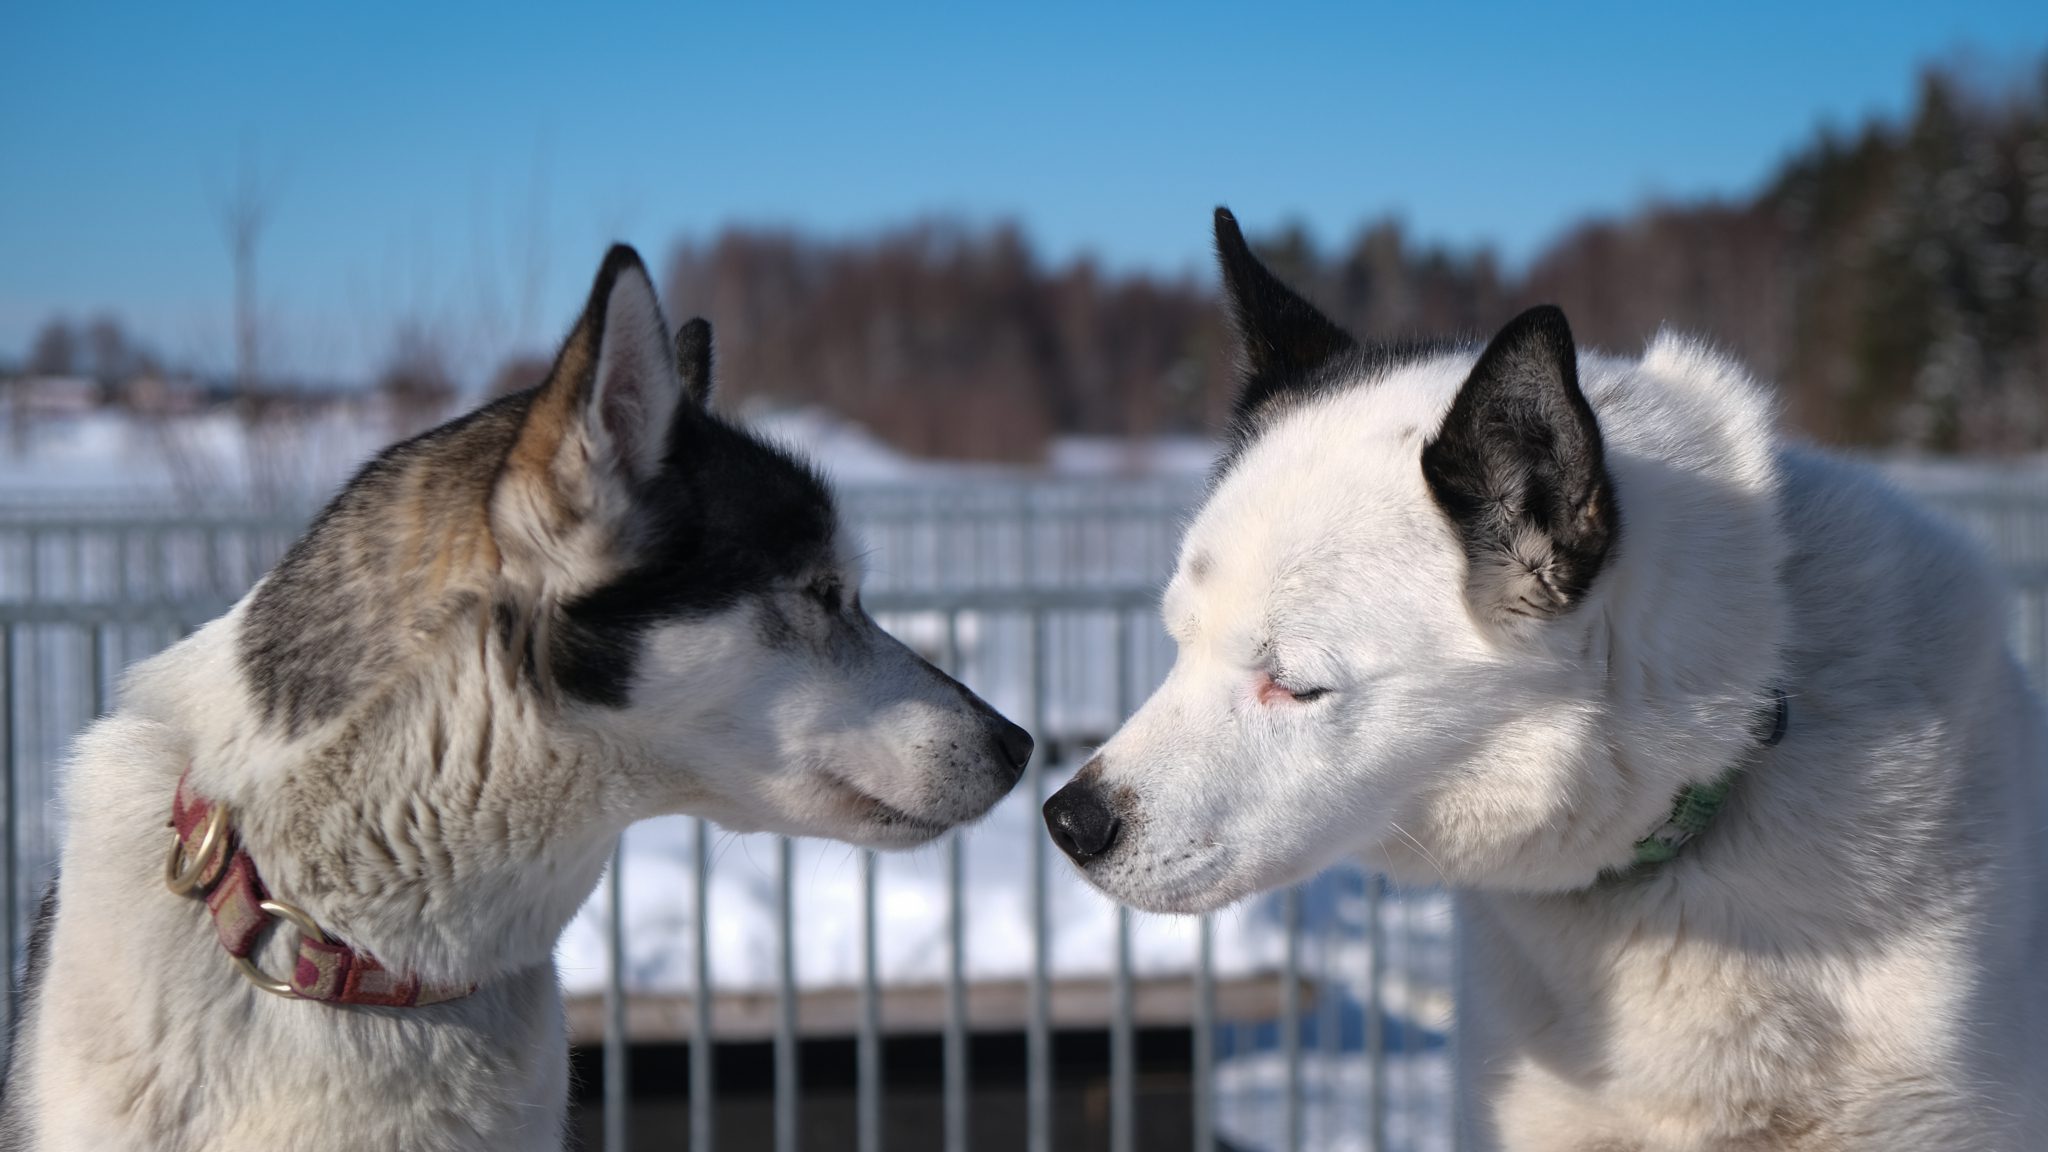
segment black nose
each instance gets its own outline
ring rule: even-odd
[[[1076,863],[1084,865],[1108,852],[1113,845],[1120,829],[1120,821],[1106,798],[1093,786],[1093,782],[1076,779],[1057,791],[1044,805],[1043,816],[1053,842]]]
[[[1023,773],[1029,761],[1034,748],[1034,739],[1024,728],[997,715],[996,720],[996,741],[1005,759],[1014,771],[1013,781]]]

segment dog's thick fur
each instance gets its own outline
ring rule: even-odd
[[[1218,245],[1245,349],[1246,383],[1236,439],[1186,540],[1163,609],[1181,655],[1165,683],[1046,810],[1053,834],[1101,891],[1146,909],[1199,912],[1301,878],[1348,853],[1403,881],[1457,888],[1465,994],[1457,1019],[1465,1115],[1480,1146],[1536,1152],[2038,1150],[2048,1139],[2048,805],[2043,715],[2005,644],[2001,588],[1974,549],[1862,470],[1783,443],[1770,400],[1730,361],[1678,336],[1660,335],[1636,360],[1579,352],[1556,309],[1533,309],[1481,348],[1362,348],[1259,266],[1227,213],[1218,213]],[[1720,818],[1670,863],[1631,871],[1633,844],[1664,822],[1678,791],[1742,765]],[[1774,747],[1757,734],[1777,690],[1789,697],[1789,728]]]
[[[554,1149],[563,1142],[568,1057],[552,949],[631,821],[668,812],[705,815],[732,827],[830,836],[884,848],[921,843],[988,810],[1020,774],[1030,738],[880,630],[859,606],[857,555],[842,539],[828,491],[805,467],[708,412],[709,329],[692,321],[673,348],[641,261],[615,248],[548,382],[389,450],[358,475],[277,568],[231,612],[129,674],[117,712],[80,738],[63,788],[68,831],[53,928],[7,1079],[3,1145],[42,1152]],[[478,986],[466,999],[415,1009],[347,1008],[275,998],[231,969],[200,900],[172,895],[161,881],[173,789],[188,765],[197,793],[232,805],[237,831],[272,892],[301,906],[334,937],[433,983]],[[282,972],[293,932],[274,931],[262,965]]]

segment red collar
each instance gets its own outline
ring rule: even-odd
[[[391,972],[370,956],[329,938],[301,908],[268,895],[252,860],[234,832],[228,808],[203,799],[187,789],[188,767],[175,792],[171,822],[175,834],[164,877],[173,894],[203,896],[221,944],[238,970],[257,987],[280,996],[335,1004],[386,1007],[423,1006],[467,996],[476,986],[431,985]],[[291,979],[275,980],[256,967],[250,957],[273,918],[290,922],[301,933]]]

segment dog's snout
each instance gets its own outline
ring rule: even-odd
[[[1021,778],[1027,767],[1035,747],[1035,740],[1028,731],[1007,718],[962,686],[961,690],[971,707],[986,723],[989,736],[997,752],[997,760],[1010,771],[1005,785],[1013,785]]]
[[[1062,851],[1078,864],[1084,865],[1108,852],[1117,838],[1121,822],[1109,801],[1089,779],[1075,779],[1056,792],[1044,805],[1043,814],[1051,838]]]
[[[995,738],[1005,763],[1013,770],[1012,783],[1024,773],[1035,746],[1033,737],[1025,729],[1001,716],[997,716]]]

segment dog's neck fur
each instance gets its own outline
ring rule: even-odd
[[[1485,737],[1474,758],[1549,767],[1559,773],[1550,807],[1499,803],[1459,779],[1419,798],[1401,826],[1422,845],[1397,835],[1368,854],[1374,861],[1418,882],[1448,881],[1465,887],[1542,892],[1577,890],[1632,861],[1634,843],[1664,821],[1680,788],[1717,778],[1754,749],[1756,716],[1781,678],[1785,606],[1778,573],[1786,550],[1778,515],[1770,404],[1729,365],[1690,344],[1661,338],[1641,361],[1581,356],[1586,391],[1603,424],[1621,517],[1621,538],[1589,597],[1567,620],[1540,623],[1515,641],[1538,649],[1524,666],[1542,670],[1553,705],[1512,717]],[[1455,381],[1454,372],[1416,382],[1427,389]]]
[[[218,690],[230,677],[242,614],[239,609],[170,652],[138,668],[127,686],[131,707],[190,738],[193,785],[200,793],[231,805],[235,825],[272,892],[305,908],[329,933],[391,967],[440,983],[475,982],[547,962],[555,942],[596,881],[633,804],[621,791],[633,759],[626,750],[552,720],[557,706],[539,697],[486,618],[451,623],[455,636],[379,692],[328,721],[289,737],[264,720],[249,694]]]
[[[1708,1147],[1708,1135],[1757,1147],[2007,1147],[2016,1099],[1988,1108],[1965,1103],[1971,1082],[2000,1083],[2009,1071],[1976,1067],[1972,1046],[2015,1054],[2025,1045],[1965,987],[1961,973],[1983,963],[1989,986],[2016,987],[2021,967],[1962,950],[1982,906],[2020,911],[2038,903],[2038,854],[2006,880],[1986,871],[1974,838],[2002,825],[2008,843],[2040,805],[2039,787],[1969,767],[2011,752],[1981,735],[2036,716],[2002,650],[1993,586],[1967,546],[1898,507],[1864,477],[1786,450],[1757,427],[1756,450],[1737,454],[1734,438],[1768,411],[1744,389],[1749,408],[1668,391],[1689,410],[1663,426],[1694,431],[1695,445],[1633,447],[1629,400],[1648,400],[1649,389],[1591,392],[1611,437],[1626,534],[1596,609],[1602,708],[1577,734],[1592,790],[1574,798],[1593,818],[1524,837],[1514,863],[1561,882],[1619,854],[1663,816],[1676,786],[1744,763],[1723,814],[1678,860],[1610,885],[1481,880],[1459,895],[1474,996],[1461,1004],[1474,1085],[1497,1103],[1498,1138],[1523,1148],[1581,1148],[1660,1119],[1674,1147]],[[1774,681],[1791,697],[1791,724],[1783,744],[1760,750],[1754,720]],[[1703,363],[1678,361],[1660,344],[1643,367],[1673,380],[1702,378]],[[1876,1116],[1919,1093],[1914,1125],[1863,1128],[1842,1115]],[[1634,795],[1634,804],[1604,803],[1601,793]]]
[[[617,834],[640,812],[643,757],[587,724],[546,678],[548,610],[535,605],[578,589],[543,587],[526,555],[538,545],[582,562],[554,565],[553,572],[593,584],[610,572],[603,541],[567,538],[519,497],[547,489],[527,476],[488,466],[511,451],[529,400],[518,396],[438,431],[436,451],[397,456],[356,481],[279,567],[231,613],[133,673],[124,689],[128,706],[189,736],[194,788],[232,807],[236,827],[272,892],[305,908],[328,933],[394,968],[436,983],[473,983],[548,962],[556,939],[598,879]],[[303,603],[322,604],[323,620],[303,620]]]
[[[238,832],[272,893],[301,906],[330,934],[390,967],[438,984],[466,984],[548,963],[556,939],[597,881],[618,835],[644,808],[643,756],[576,720],[578,704],[563,700],[547,678],[547,606],[610,574],[607,541],[588,538],[596,519],[537,513],[560,467],[495,468],[531,428],[531,396],[516,396],[431,433],[434,451],[395,450],[351,485],[277,569],[232,612],[130,676],[128,705],[190,737],[193,787],[231,807]],[[305,604],[319,604],[322,619],[305,620]],[[562,564],[534,564],[537,547]]]

